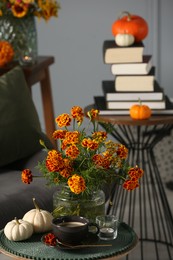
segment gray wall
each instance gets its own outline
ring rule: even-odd
[[[68,111],[74,105],[79,105],[83,107],[93,102],[93,95],[102,95],[101,84],[101,80],[114,79],[110,71],[110,66],[103,63],[102,48],[103,41],[109,39],[113,39],[111,32],[111,26],[114,21],[122,11],[128,11],[132,13],[137,14],[145,18],[148,22],[150,31],[148,37],[144,40],[146,54],[152,54],[154,63],[156,67],[156,77],[167,94],[173,98],[173,90],[172,86],[173,78],[173,53],[172,49],[173,37],[173,25],[172,21],[173,5],[173,0],[80,0],[59,0],[61,7],[58,19],[54,18],[47,23],[44,21],[37,21],[38,41],[39,55],[53,55],[55,58],[55,64],[50,67],[52,87],[55,115]],[[34,88],[34,97],[38,110],[43,125],[41,101],[38,88]]]

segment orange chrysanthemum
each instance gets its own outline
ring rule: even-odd
[[[91,109],[87,114],[91,120],[95,119],[98,115],[99,114],[99,110],[93,109]]]
[[[32,173],[30,169],[24,169],[22,172],[21,176],[22,182],[27,183],[25,184],[30,184],[32,182],[33,178],[33,177]]]
[[[73,176],[68,179],[68,184],[69,186],[71,191],[76,194],[80,194],[81,192],[85,191],[86,188],[85,181],[83,177],[76,174],[73,175]]]
[[[12,45],[6,41],[0,41],[0,67],[2,67],[9,63],[10,62],[11,62],[14,56],[14,51]]]
[[[60,171],[60,175],[64,177],[65,178],[71,177],[70,176],[73,170],[72,164],[70,160],[68,159],[64,159],[64,166],[63,170]]]

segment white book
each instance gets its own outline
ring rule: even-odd
[[[140,63],[120,63],[112,64],[111,67],[111,71],[113,75],[145,75],[149,73],[152,67],[152,56],[150,55],[144,55],[143,57],[143,61]]]

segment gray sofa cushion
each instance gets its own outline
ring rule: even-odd
[[[18,65],[8,72],[0,77],[0,147],[1,145],[0,154],[0,167],[2,167],[17,160],[27,157],[40,150],[42,147],[39,142],[39,138],[45,140],[45,136],[42,132],[38,116],[28,87],[22,70]]]
[[[56,188],[49,188],[46,186],[46,182],[44,178],[35,178],[32,183],[28,185],[21,182],[21,170],[14,170],[14,164],[13,167],[9,166],[0,169],[0,229],[4,228],[7,222],[12,220],[15,217],[22,218],[25,213],[35,207],[34,206],[32,200],[33,197],[35,197],[37,202],[42,209],[45,209],[51,212],[52,211],[53,203],[52,197],[54,192]],[[20,165],[17,166],[20,168],[30,168],[34,175],[40,175],[35,167],[38,161],[43,159],[45,157],[45,153],[43,150],[36,153],[32,156],[27,159],[23,160]]]

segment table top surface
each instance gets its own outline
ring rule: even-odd
[[[64,260],[62,259],[71,260],[73,259],[78,260],[87,260],[107,258],[117,259],[117,257],[123,256],[129,253],[133,249],[135,248],[138,242],[138,238],[136,234],[133,229],[124,223],[120,223],[116,240],[105,241],[101,241],[95,234],[94,240],[90,238],[82,244],[94,244],[99,246],[93,247],[82,248],[74,249],[65,249],[57,246],[55,247],[51,247],[44,244],[42,240],[43,234],[35,234],[29,239],[24,241],[14,242],[7,239],[5,235],[3,230],[0,231],[0,251],[5,254],[12,257],[17,258],[15,257],[26,259],[44,260],[48,259],[57,260]]]
[[[131,116],[125,115],[100,115],[95,119],[101,122],[105,122],[119,125],[123,125],[140,126],[144,125],[147,126],[152,125],[169,124],[173,124],[173,115],[154,115],[149,118],[150,119],[142,120],[135,120],[130,117]],[[86,106],[84,109],[85,114],[94,107],[94,104],[93,104]]]
[[[40,70],[41,69],[46,68],[52,64],[53,64],[55,60],[53,56],[39,56],[36,58],[36,62],[34,64],[25,66],[22,66],[23,69],[25,74],[29,74],[34,73]],[[1,75],[12,69],[14,67],[18,65],[20,65],[16,62],[12,62],[10,63],[4,67],[2,68],[0,68],[0,75]]]

